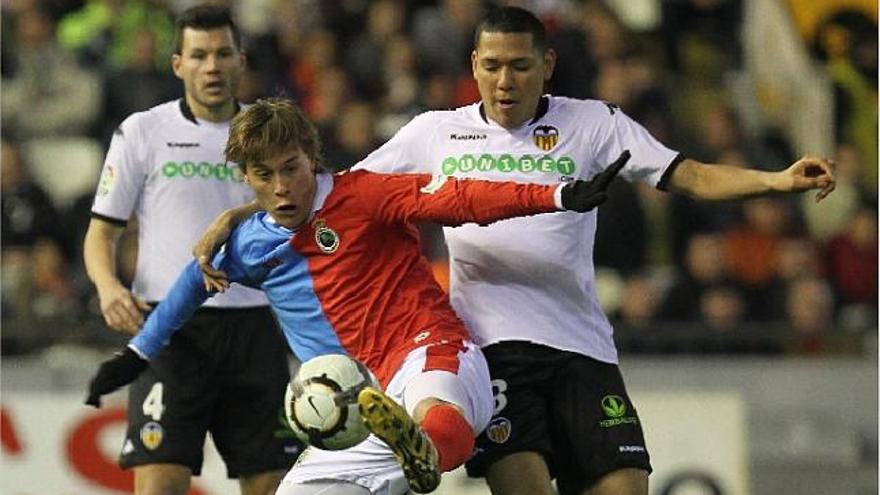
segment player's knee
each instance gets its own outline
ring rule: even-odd
[[[608,473],[601,478],[592,486],[588,492],[591,495],[647,495],[648,491],[648,471],[636,468],[622,468]]]
[[[458,407],[448,403],[441,402],[434,405],[428,409],[420,423],[421,427],[431,439],[438,453],[439,461],[439,469],[444,472],[450,471],[463,464],[472,454],[475,443],[475,435],[472,427],[467,421]]]
[[[191,474],[188,468],[182,466],[161,464],[155,465],[140,466],[135,469],[135,495],[185,495],[189,489]]]

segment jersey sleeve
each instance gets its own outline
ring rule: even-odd
[[[196,261],[188,263],[177,280],[161,303],[151,312],[142,329],[130,342],[128,346],[145,359],[151,359],[157,355],[170,339],[176,330],[183,326],[193,314],[209,296],[203,284],[200,269]]]
[[[427,159],[420,154],[420,147],[418,143],[425,143],[432,131],[428,114],[420,114],[414,118],[402,128],[384,144],[352,167],[352,170],[367,170],[380,173],[431,173],[431,167]]]
[[[651,135],[646,129],[615,106],[607,105],[608,113],[596,139],[595,160],[602,170],[616,160],[624,150],[630,150],[631,158],[621,171],[619,175],[630,181],[643,181],[655,187],[662,187],[661,181],[665,176],[668,169],[676,164],[679,153],[665,146]],[[587,180],[591,177],[581,177]]]
[[[129,343],[129,347],[146,359],[154,358],[168,342],[176,331],[184,325],[201,305],[214,294],[207,292],[204,286],[201,269],[196,261],[191,261],[186,266],[162,302],[151,312],[142,329]],[[257,288],[260,282],[254,280],[244,264],[228,243],[213,258],[212,265],[226,273],[229,281]],[[233,231],[230,241],[235,240],[237,231]]]
[[[141,138],[139,134],[138,116],[135,114],[124,121],[114,132],[104,164],[92,207],[92,214],[122,223],[127,222],[133,212],[147,176],[147,160],[138,149]]]
[[[427,174],[375,174],[362,171],[355,186],[362,208],[370,210],[373,217],[385,223],[432,222],[447,226],[455,226],[473,222],[483,225],[509,218],[558,211],[555,195],[559,185],[526,184],[463,179],[442,175],[433,178]]]

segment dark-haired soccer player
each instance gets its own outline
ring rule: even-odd
[[[596,214],[561,213],[507,220],[485,227],[473,225],[444,229],[451,265],[451,301],[486,354],[495,391],[496,411],[485,433],[478,438],[476,456],[467,464],[470,475],[486,476],[494,495],[552,494],[550,479],[556,477],[562,494],[646,494],[650,465],[639,418],[623,384],[610,325],[596,298],[592,252],[596,223]],[[831,167],[827,160],[807,156],[778,173],[699,163],[667,148],[615,106],[598,101],[554,97],[541,92],[553,73],[556,54],[546,46],[544,26],[532,13],[512,6],[489,11],[477,26],[471,65],[481,96],[481,102],[449,111],[428,112],[418,116],[355,168],[392,173],[415,172],[484,179],[550,183],[592,176],[627,148],[633,154],[620,176],[702,199],[729,199],[762,194],[818,189],[819,200],[835,188]]]
[[[183,81],[185,97],[127,117],[113,136],[93,205],[92,218],[85,238],[84,255],[87,271],[98,292],[102,314],[110,328],[134,334],[151,306],[163,300],[182,267],[190,260],[189,247],[218,213],[253,198],[253,192],[244,184],[234,164],[227,164],[223,155],[230,121],[240,107],[233,97],[245,64],[239,32],[226,9],[201,5],[183,12],[177,23],[177,46],[171,62],[175,74]],[[300,448],[291,436],[279,436],[285,426],[279,422],[285,388],[289,378],[285,345],[262,292],[238,286],[206,303],[130,389],[128,408],[128,428],[119,463],[125,468],[134,468],[135,492],[142,495],[186,494],[192,475],[200,474],[206,432],[210,432],[231,477],[239,477],[242,495],[272,494],[286,469],[293,463]],[[117,276],[116,249],[121,232],[133,213],[139,221],[138,262],[132,290],[125,288]]]

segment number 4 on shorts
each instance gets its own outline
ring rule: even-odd
[[[142,407],[143,413],[147,416],[151,417],[154,421],[159,421],[164,413],[163,394],[163,382],[157,382],[152,387],[144,401]]]

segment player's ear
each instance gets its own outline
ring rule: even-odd
[[[549,81],[552,77],[555,66],[557,56],[555,50],[547,48],[544,53],[544,80]]]
[[[180,74],[180,68],[182,61],[182,56],[176,53],[171,55],[171,66],[173,72],[177,78],[182,79],[182,77]]]
[[[474,78],[476,78],[477,68],[478,59],[476,50],[473,50],[471,54],[472,70],[472,75],[473,73]]]

